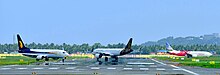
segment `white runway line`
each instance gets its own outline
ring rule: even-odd
[[[175,65],[169,65],[172,67],[180,69],[179,68],[181,67],[173,66]]]
[[[66,67],[68,68],[64,68],[67,69],[75,69],[77,67]]]
[[[75,69],[78,71],[85,71],[87,69]]]
[[[138,65],[138,67],[147,67],[144,65]]]
[[[26,68],[15,68],[18,69],[23,70],[24,69],[28,69]]]
[[[183,70],[181,69],[174,69],[172,70],[178,71],[179,70]]]
[[[43,68],[31,68],[34,69],[45,69]]]
[[[140,70],[149,70],[149,68],[140,68]]]
[[[157,67],[157,65],[151,65],[148,67]]]
[[[110,67],[106,68],[111,70],[115,69],[117,68]]]
[[[132,67],[132,65],[124,65],[127,67]]]
[[[150,63],[138,62],[129,62],[126,64],[131,65],[154,65],[156,63]]]
[[[96,70],[101,68],[97,67],[91,67],[91,69],[96,69]]]
[[[166,69],[162,68],[156,68],[156,70],[160,71],[164,71]]]
[[[132,70],[132,68],[122,68],[125,70]]]
[[[172,67],[180,69],[191,74],[195,75],[199,75],[199,74],[186,69],[179,67],[178,67],[174,65],[169,65]]]
[[[190,73],[194,75],[200,75],[196,73],[185,69],[181,69],[184,71]]]
[[[12,68],[10,68],[1,68],[1,70],[8,70]]]
[[[160,62],[154,59],[151,59],[151,60],[161,64],[163,65],[167,65],[167,64]]]
[[[47,68],[50,69],[54,69],[52,70],[59,69],[58,67],[57,67],[53,67],[55,68]]]
[[[18,65],[9,65],[5,66],[2,67],[9,67],[20,66]]]

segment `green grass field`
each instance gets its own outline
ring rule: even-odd
[[[180,65],[189,66],[197,66],[207,68],[220,68],[220,57],[218,56],[213,56],[209,57],[197,57],[193,58],[179,57],[152,57],[160,60],[175,62],[179,62],[179,64],[177,65],[182,66]],[[184,60],[181,60],[181,58],[184,58]]]
[[[33,58],[31,58],[23,56],[3,56],[5,57],[1,57],[0,60],[0,65],[25,65],[36,62],[37,61]]]
[[[0,59],[0,65],[26,65],[37,62],[44,62],[44,60],[36,61],[36,59],[34,58],[32,58],[24,56],[1,56]],[[86,58],[90,58],[87,56],[69,56],[71,57],[67,57],[67,59],[77,59]],[[59,61],[62,59],[56,60],[54,60],[50,58],[49,61]]]

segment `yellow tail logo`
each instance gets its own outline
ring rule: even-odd
[[[20,48],[23,48],[23,45],[21,41],[19,41],[20,46],[19,44]]]

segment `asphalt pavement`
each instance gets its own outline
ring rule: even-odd
[[[19,74],[26,75],[35,74],[39,74],[37,75],[44,74],[54,74],[58,75],[59,74],[66,75],[70,74],[83,75],[89,75],[93,74],[106,75],[217,75],[220,70],[220,69],[210,69],[186,67],[175,66],[175,65],[163,63],[163,61],[159,61],[155,59],[139,58],[119,58],[119,61],[117,62],[111,62],[111,58],[108,62],[104,62],[104,58],[100,60],[103,61],[101,64],[94,59],[80,59],[66,60],[65,63],[59,62],[48,62],[42,63],[38,65],[34,64],[30,65],[14,65],[0,66],[0,73],[1,75],[10,74],[14,74],[12,75]]]

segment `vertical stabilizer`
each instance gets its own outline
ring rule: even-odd
[[[129,53],[133,51],[131,48],[132,44],[132,38],[130,38],[127,44],[124,49],[120,52],[120,55],[124,55]]]
[[[19,50],[21,50],[21,51],[29,48],[26,48],[19,34],[17,34],[17,38]]]
[[[169,50],[174,50],[168,42],[166,44],[166,49]]]
[[[131,49],[132,42],[132,38],[130,38],[125,48],[126,49]]]

